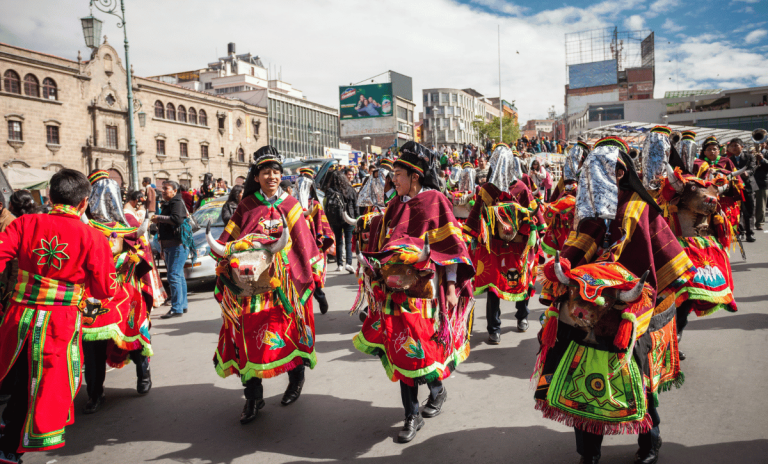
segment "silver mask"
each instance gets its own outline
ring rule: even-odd
[[[122,196],[117,182],[111,179],[101,179],[92,185],[92,190],[88,200],[92,220],[103,224],[115,222],[128,226],[123,209]]]
[[[685,166],[690,173],[694,173],[694,165],[697,155],[698,148],[697,143],[693,140],[683,139],[675,146]]]
[[[383,207],[385,204],[384,179],[380,173],[387,170],[380,169],[378,177],[370,176],[366,178],[358,193],[358,198],[357,205],[360,207],[371,207],[376,206]]]
[[[522,174],[520,160],[516,158],[510,148],[500,145],[494,151],[489,162],[489,168],[492,172],[488,182],[494,185],[502,191],[507,191],[512,182],[521,178]]]
[[[314,181],[302,175],[298,177],[296,181],[294,190],[293,195],[298,201],[301,205],[304,210],[308,210],[310,206],[311,192],[312,186],[314,185]]]
[[[459,165],[455,165],[450,168],[450,172],[447,179],[447,184],[449,188],[452,188],[458,184],[460,180],[462,169]]]
[[[580,144],[575,144],[569,151],[565,159],[563,167],[563,176],[565,181],[573,181],[578,180],[579,163],[584,153],[584,149]]]
[[[615,219],[618,201],[618,188],[616,176],[616,166],[619,156],[619,148],[612,146],[599,146],[593,150],[585,160],[581,170],[578,182],[579,187],[576,198],[576,212],[574,220],[574,227],[577,227],[581,219],[590,218]]]
[[[642,183],[646,190],[656,190],[660,188],[662,179],[665,173],[665,166],[669,158],[671,146],[668,136],[664,134],[655,132],[650,132],[646,137],[643,145],[642,154]]]
[[[460,179],[458,185],[458,191],[465,192],[470,192],[474,191],[475,185],[475,180],[476,172],[474,168],[464,168],[461,172]]]

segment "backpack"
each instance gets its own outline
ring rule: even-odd
[[[338,224],[343,223],[343,212],[345,209],[345,204],[342,197],[339,193],[334,191],[327,197],[326,206],[326,214],[331,222]]]

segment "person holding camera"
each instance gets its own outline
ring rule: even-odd
[[[178,232],[187,215],[182,196],[179,190],[179,184],[174,181],[164,181],[162,191],[162,195],[164,202],[161,206],[161,211],[159,215],[152,216],[151,221],[158,224],[159,239],[162,248],[167,270],[167,276],[171,293],[171,310],[160,318],[165,319],[182,316],[187,310],[187,285],[183,269],[189,252],[183,244]]]

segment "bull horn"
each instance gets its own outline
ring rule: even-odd
[[[211,222],[208,222],[206,228],[206,238],[209,246],[211,250],[215,255],[223,257],[225,255],[225,251],[226,247],[220,243],[212,236],[211,231]]]
[[[557,251],[555,257],[554,268],[554,272],[561,284],[566,285],[570,284],[570,279],[565,275],[560,262],[560,258],[559,251]]]
[[[718,187],[718,195],[722,195],[727,192],[729,188],[729,184],[725,184],[725,185]]]
[[[357,261],[359,265],[363,268],[367,268],[372,271],[373,271],[373,269],[369,262],[365,259],[363,255],[358,251],[356,255]]]
[[[264,248],[269,252],[274,255],[280,252],[287,246],[289,237],[288,226],[284,215],[281,212],[281,216],[283,228],[280,238],[276,242]]]
[[[137,230],[137,236],[140,237],[144,235],[148,229],[149,228],[150,220],[149,218],[146,218]]]
[[[425,235],[424,242],[424,246],[420,255],[417,261],[418,262],[422,262],[426,261],[429,257],[430,253],[430,247],[428,235]]]
[[[731,173],[731,176],[736,177],[740,176],[746,172],[748,168],[748,166],[746,166],[736,171]]]
[[[81,222],[87,225],[89,224],[89,221],[85,213],[83,213],[80,217]]]
[[[644,285],[646,281],[649,274],[649,269],[643,275],[640,280],[632,289],[625,291],[619,292],[619,300],[626,303],[634,301],[638,299],[643,291]]]
[[[674,170],[668,162],[666,165],[667,177],[669,181],[671,186],[673,187],[676,192],[681,193],[684,187],[683,183],[679,181],[675,174]]]
[[[343,210],[342,213],[344,221],[348,224],[352,225],[356,225],[356,221],[355,219],[350,217],[347,213],[346,210]]]

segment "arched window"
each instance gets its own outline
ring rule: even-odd
[[[29,96],[38,97],[39,99],[39,81],[35,76],[31,74],[27,74],[24,79],[24,93]]]
[[[113,61],[111,55],[105,53],[104,58],[104,68],[106,73],[108,74],[112,74],[113,72]]]
[[[199,125],[203,126],[207,126],[207,115],[205,111],[206,110],[200,109],[198,115]]]
[[[195,109],[191,107],[188,110],[188,121],[190,124],[194,124],[196,125],[198,123],[197,118],[197,113]]]
[[[43,81],[43,98],[51,100],[57,100],[57,88],[56,84],[54,80],[50,78],[45,78]]]
[[[245,162],[245,156],[243,148],[239,148],[237,152],[237,160],[242,163]]]
[[[155,111],[155,117],[163,119],[164,117],[164,106],[160,100],[156,101],[154,105]]]
[[[7,70],[4,74],[4,87],[5,91],[10,93],[21,94],[20,84],[20,80],[19,76],[15,71],[11,70]]]
[[[179,105],[177,111],[177,121],[186,123],[187,121],[187,115],[185,107],[183,105]]]
[[[175,108],[173,104],[169,103],[166,106],[166,119],[175,121],[176,119]]]

